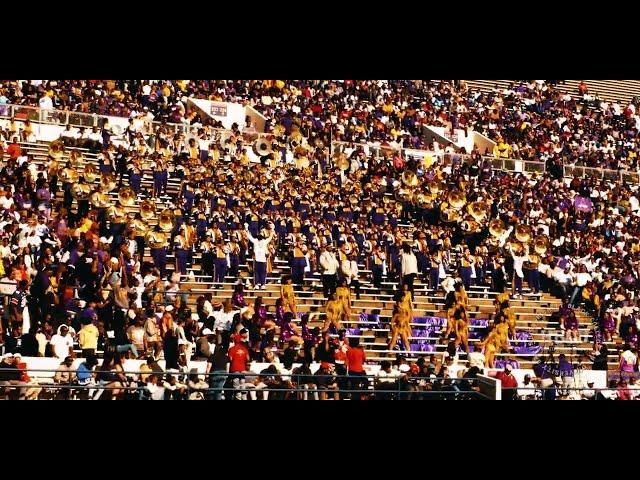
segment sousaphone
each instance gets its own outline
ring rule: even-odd
[[[114,175],[109,173],[103,173],[100,178],[100,188],[105,192],[109,192],[115,189],[117,185]]]
[[[489,232],[493,237],[498,238],[502,237],[506,231],[505,225],[503,221],[499,219],[493,219],[489,224]]]
[[[141,216],[144,220],[148,220],[156,215],[156,206],[154,202],[150,200],[146,199],[141,202],[140,207],[140,212]]]
[[[84,200],[88,199],[91,192],[91,186],[88,184],[83,182],[81,183],[76,183],[72,185],[71,190],[72,196],[77,200]]]
[[[405,170],[402,174],[401,179],[403,184],[409,187],[413,187],[417,186],[419,182],[416,173],[410,170]]]
[[[93,183],[95,180],[99,178],[99,174],[97,168],[92,164],[87,164],[84,169],[83,176],[85,180],[89,183]]]
[[[97,208],[107,208],[113,205],[110,200],[109,195],[103,192],[98,191],[94,191],[90,196],[89,200],[92,205]]]
[[[527,225],[519,224],[516,228],[515,232],[515,236],[518,241],[524,244],[528,244],[532,237],[531,228]]]
[[[124,187],[119,190],[118,195],[118,200],[121,205],[125,207],[130,207],[134,205],[138,196],[136,194],[131,187]]]
[[[470,203],[467,207],[467,212],[473,217],[476,222],[481,223],[487,218],[487,207],[485,203],[480,201]]]
[[[60,179],[62,183],[72,183],[74,184],[78,182],[79,178],[78,172],[72,168],[63,168],[59,174]]]
[[[254,143],[252,148],[254,153],[258,156],[262,157],[269,155],[272,151],[272,145],[270,141],[263,137],[257,139]]]
[[[164,232],[170,232],[173,230],[175,223],[175,217],[173,212],[169,209],[164,209],[160,214],[158,224],[160,228]]]
[[[545,255],[548,249],[550,244],[549,239],[546,235],[540,235],[534,239],[533,245],[536,253],[541,256]]]
[[[457,190],[452,190],[449,194],[447,198],[449,203],[453,209],[458,210],[462,209],[462,208],[466,203],[466,199],[465,195],[461,192]]]

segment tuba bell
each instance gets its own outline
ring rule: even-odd
[[[141,202],[140,207],[140,212],[141,216],[144,220],[148,220],[155,216],[156,211],[156,207],[154,202],[150,200],[146,199]]]
[[[175,215],[170,209],[166,209],[161,212],[159,217],[158,224],[163,232],[170,232],[173,230],[175,223]]]
[[[60,176],[61,183],[72,183],[74,184],[78,182],[79,178],[78,172],[75,169],[71,168],[65,168],[60,171],[59,177]]]
[[[540,235],[534,239],[533,245],[536,253],[541,256],[545,255],[549,247],[549,238],[545,235]]]
[[[417,186],[418,182],[418,179],[416,173],[410,170],[405,170],[402,174],[401,178],[403,184],[409,187],[413,187]]]
[[[454,210],[460,210],[466,203],[466,198],[463,193],[457,190],[452,190],[449,194],[447,198],[449,203]]]
[[[167,236],[165,232],[151,231],[147,233],[147,240],[149,244],[150,248],[154,249],[161,248],[165,248],[167,245]]]
[[[71,192],[73,197],[77,200],[84,200],[88,199],[91,192],[91,186],[84,182],[82,183],[75,183],[71,188]]]
[[[107,208],[113,205],[112,204],[108,195],[108,194],[98,191],[94,191],[90,196],[89,200],[92,205],[97,208]]]
[[[118,200],[121,205],[125,207],[130,207],[134,205],[136,201],[137,197],[136,193],[129,187],[124,187],[119,190],[118,195]]]
[[[99,175],[96,167],[92,164],[87,164],[84,169],[83,176],[85,180],[89,183],[93,183],[95,180],[99,178]]]
[[[523,244],[528,244],[531,239],[531,226],[521,224],[516,227],[515,234],[516,239]]]
[[[298,131],[291,134],[291,138],[289,142],[289,146],[291,150],[295,151],[297,148],[301,146],[303,141],[303,137],[301,133]]]
[[[258,156],[262,157],[269,155],[272,151],[272,145],[270,141],[263,137],[257,139],[254,143],[252,148],[254,153]]]
[[[480,201],[475,202],[471,203],[467,206],[467,210],[469,214],[473,217],[476,222],[481,223],[487,218],[487,207],[485,203]]]
[[[503,221],[499,219],[495,219],[490,222],[489,227],[489,232],[493,237],[498,238],[502,237],[504,234],[506,230],[505,225]]]
[[[117,183],[114,175],[109,173],[103,173],[100,178],[100,187],[104,192],[109,192],[115,189],[117,185]]]

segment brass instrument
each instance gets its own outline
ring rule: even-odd
[[[126,214],[125,210],[121,207],[117,205],[111,205],[107,211],[107,216],[112,223],[126,223]]]
[[[415,200],[416,205],[420,208],[427,208],[429,205],[433,200],[433,195],[424,193],[420,193],[416,195]]]
[[[149,231],[149,227],[148,223],[142,220],[138,219],[133,219],[130,224],[131,227],[134,233],[134,236],[139,237],[145,237]]]
[[[512,248],[513,252],[519,255],[522,255],[525,250],[524,246],[521,242],[517,241],[512,241],[511,243],[510,241],[511,250]]]
[[[71,189],[71,193],[74,198],[78,200],[86,200],[89,196],[91,192],[91,186],[83,182],[84,183],[74,183]]]
[[[272,143],[263,137],[257,139],[254,143],[252,149],[255,154],[260,157],[269,155],[272,151]]]
[[[100,178],[100,188],[105,192],[109,192],[115,189],[117,185],[114,175],[109,173],[103,173]]]
[[[401,179],[403,184],[410,187],[414,187],[418,185],[419,182],[416,173],[410,170],[405,170],[402,174]]]
[[[493,219],[489,224],[489,232],[493,237],[498,238],[502,237],[506,231],[505,225],[503,221],[499,219]]]
[[[167,245],[167,236],[165,232],[149,231],[147,235],[146,239],[151,249],[160,248],[165,248]]]
[[[413,200],[414,194],[410,189],[403,189],[405,188],[397,190],[395,196],[397,201],[402,202],[410,202]]]
[[[108,195],[108,194],[98,191],[94,191],[90,196],[89,200],[92,205],[97,208],[107,208],[113,205],[112,204]]]
[[[156,206],[154,202],[147,199],[142,201],[140,205],[140,210],[141,216],[145,221],[155,216],[156,212]]]
[[[319,149],[320,149],[324,148],[324,141],[320,139],[316,139],[314,142],[314,146]]]
[[[446,185],[442,182],[438,182],[434,181],[435,182],[430,183],[429,188],[430,192],[435,195],[436,195],[440,192],[445,190],[446,189]]]
[[[92,164],[87,164],[84,169],[83,176],[85,180],[89,183],[93,183],[95,180],[99,178],[99,176],[97,168]]]
[[[546,235],[540,235],[534,239],[533,243],[534,249],[537,254],[541,256],[545,255],[548,249],[550,244],[549,239]]]
[[[279,124],[274,127],[273,132],[274,137],[281,137],[285,134],[286,130],[284,126],[280,124]]]
[[[170,232],[173,230],[175,223],[175,216],[173,212],[168,209],[164,209],[160,214],[158,223],[160,227],[163,232]]]
[[[346,154],[341,154],[337,161],[336,162],[337,167],[341,170],[348,170],[350,167],[350,162],[347,157]]]
[[[296,165],[297,169],[302,169],[309,168],[310,164],[308,157],[304,156],[306,157],[300,157],[296,159]]]
[[[444,223],[456,223],[460,220],[461,216],[460,212],[456,209],[450,208],[443,203],[443,207],[440,214],[440,221]]]
[[[485,203],[480,201],[476,201],[471,203],[467,205],[467,210],[469,214],[473,217],[476,222],[481,223],[487,218],[487,211],[488,209]]]
[[[289,147],[290,145],[291,150],[295,150],[302,145],[303,139],[303,138],[302,134],[298,131],[291,133],[291,138],[289,142]]]
[[[59,176],[62,183],[72,183],[74,184],[78,182],[79,178],[78,172],[72,168],[65,168],[60,171]]]
[[[519,224],[516,228],[515,232],[515,236],[518,241],[524,244],[528,244],[531,239],[531,226]]]
[[[466,199],[465,195],[461,192],[457,190],[452,190],[449,194],[447,198],[449,203],[454,210],[460,210],[466,203]]]
[[[118,195],[118,200],[121,205],[125,207],[130,207],[134,205],[136,201],[137,197],[136,193],[129,187],[124,187],[119,190]]]

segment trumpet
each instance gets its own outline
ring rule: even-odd
[[[155,216],[156,210],[156,206],[154,202],[147,199],[142,201],[140,205],[140,210],[141,216],[145,221]]]
[[[125,207],[130,207],[134,205],[137,197],[136,193],[129,187],[124,187],[119,190],[118,196],[118,200],[121,205]]]

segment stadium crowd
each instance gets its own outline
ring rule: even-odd
[[[637,371],[639,211],[638,185],[563,177],[559,164],[637,169],[636,106],[587,105],[541,81],[523,82],[507,90],[483,95],[456,81],[59,81],[1,82],[0,104],[14,103],[161,121],[151,134],[133,125],[120,137],[106,128],[85,132],[70,126],[50,147],[47,164],[37,164],[19,142],[35,140],[27,122],[7,121],[0,183],[1,233],[0,290],[9,298],[1,327],[4,363],[17,371],[1,378],[26,398],[39,395],[14,356],[54,356],[66,366],[68,357],[83,356],[83,369],[96,370],[95,352],[106,352],[95,375],[56,374],[56,383],[93,382],[110,386],[112,398],[128,395],[133,384],[142,397],[212,397],[263,399],[266,388],[270,398],[335,398],[337,389],[364,389],[365,352],[344,328],[351,315],[351,295],[360,296],[363,284],[395,294],[388,349],[405,348],[393,365],[383,361],[374,383],[377,389],[397,390],[402,398],[420,398],[420,392],[434,389],[463,394],[478,388],[472,379],[483,369],[496,367],[495,353],[511,352],[518,333],[509,299],[545,291],[566,300],[556,315],[569,341],[579,342],[575,308],[580,306],[594,316],[594,362],[607,353],[603,343],[619,337],[628,344],[620,352],[621,370]],[[186,110],[183,97],[248,102],[270,119],[273,141],[257,165],[250,165],[247,151],[253,147],[237,126],[225,140],[214,140],[207,121]],[[545,161],[549,175],[493,171],[489,158],[448,147],[448,157],[437,156],[445,147],[424,144],[421,125],[476,129],[497,141],[491,155]],[[445,296],[447,327],[441,336],[449,354],[444,362],[412,356],[410,339],[416,283]],[[478,342],[470,342],[467,293],[473,285],[487,285],[499,293],[491,323]],[[123,185],[125,174],[132,192],[119,196],[122,206],[140,205],[134,219],[82,184],[88,180],[79,146],[98,152],[101,195]],[[234,282],[235,294],[222,304],[209,293],[200,297],[193,313],[180,286],[195,267],[215,284]],[[278,259],[288,261],[290,274],[281,277],[280,298],[272,312],[259,295],[251,306],[244,299],[246,289],[264,290]],[[321,275],[325,309],[298,316],[295,292],[315,288],[310,280],[316,272]],[[154,228],[147,224],[142,200],[167,199],[171,204]],[[146,359],[149,371],[133,380],[124,373],[123,357]],[[204,383],[188,367],[192,359],[207,362],[207,372],[218,372]],[[195,135],[172,134],[162,121],[191,123]],[[418,158],[402,156],[398,147],[422,148],[434,154]],[[354,142],[338,154],[327,154],[331,141]],[[272,365],[259,374],[247,374],[250,361]],[[169,178],[181,181],[178,194],[168,191]],[[242,279],[241,266],[249,263],[254,277]],[[158,371],[156,360],[162,356],[171,375]],[[542,369],[532,381],[539,385],[549,373]],[[320,374],[310,372],[311,362],[320,363]],[[151,189],[142,182],[145,173],[153,178]],[[499,375],[509,377],[510,365]]]

